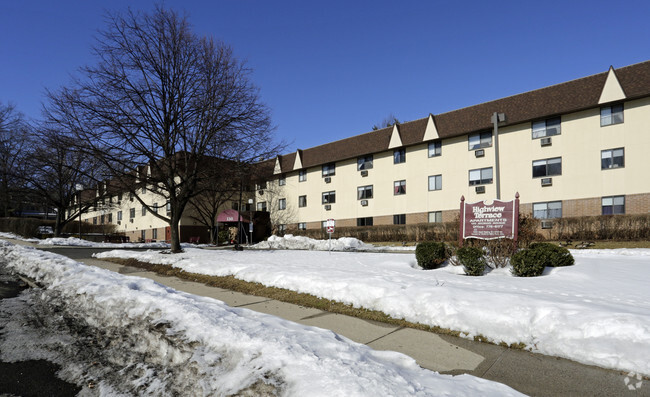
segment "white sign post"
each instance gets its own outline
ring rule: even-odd
[[[335,227],[335,223],[334,219],[328,219],[326,223],[327,231],[328,235],[329,233],[328,251],[331,252],[331,239],[333,232],[334,234]]]

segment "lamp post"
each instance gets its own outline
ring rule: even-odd
[[[499,151],[498,128],[498,123],[506,120],[505,113],[500,113],[494,112],[491,117],[491,121],[493,124],[494,135],[495,151],[495,167],[496,189],[496,199],[501,200],[500,177],[500,172]]]
[[[253,242],[253,227],[254,229],[253,220],[253,207],[254,201],[251,197],[248,201],[249,207],[249,225],[250,243],[252,246]]]
[[[77,184],[76,183],[75,188],[77,192],[77,199],[79,206],[79,215],[78,213],[79,221],[79,239],[83,238],[82,237],[81,212],[82,213],[81,197],[81,193],[83,189],[83,187],[81,184]]]

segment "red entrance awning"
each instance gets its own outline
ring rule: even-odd
[[[246,217],[239,215],[238,211],[231,209],[224,211],[217,216],[217,222],[225,223],[238,222],[238,215],[240,219],[241,217],[241,221],[244,222],[248,223],[250,221]]]

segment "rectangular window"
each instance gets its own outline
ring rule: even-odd
[[[609,197],[602,197],[602,215],[608,215],[625,214],[625,196],[613,196]]]
[[[262,190],[267,188],[267,184],[266,181],[259,182],[261,183],[256,184],[256,190]]]
[[[285,224],[281,224],[279,225],[278,226],[278,233],[281,237],[282,236],[285,234],[286,230],[286,226]]]
[[[143,206],[141,210],[141,215],[144,216],[148,213],[147,212],[146,207]]]
[[[606,150],[601,151],[601,169],[605,169],[620,168],[624,167],[624,150],[625,149],[621,148]]]
[[[442,176],[440,175],[436,175],[432,176],[429,176],[428,181],[429,186],[428,189],[430,191],[441,190],[442,188]]]
[[[155,240],[157,239],[157,229],[152,229],[152,239]]]
[[[158,212],[158,203],[153,203],[152,212],[157,214]]]
[[[363,217],[361,218],[357,218],[357,225],[358,227],[367,226],[373,226],[373,217]]]
[[[368,156],[358,157],[357,160],[357,170],[365,170],[372,169],[373,167],[373,155],[366,155]]]
[[[373,198],[373,185],[369,185],[365,186],[361,186],[357,188],[358,193],[357,195],[359,200],[365,199],[369,199]]]
[[[406,215],[404,214],[393,215],[393,224],[396,225],[406,224]]]
[[[623,123],[624,119],[623,104],[615,105],[601,108],[600,113],[600,121],[601,127],[610,125]]]
[[[562,174],[562,168],[561,157],[557,157],[559,158],[555,158],[540,160],[533,161],[532,166],[533,174],[533,178],[538,177],[544,177],[560,175]]]
[[[307,196],[305,195],[301,195],[303,196],[299,196],[298,201],[298,206],[302,208],[307,206]]]
[[[486,132],[477,133],[469,135],[468,141],[469,143],[469,151],[493,146],[492,145],[492,132]]]
[[[141,241],[143,241],[143,243],[146,239],[146,230],[142,230],[141,233]]]
[[[561,120],[559,116],[555,118],[547,119],[548,120],[537,121],[532,123],[532,138],[534,139],[556,135],[559,135],[561,132]]]
[[[93,217],[93,224],[96,225],[97,225],[97,217]]]
[[[278,200],[278,209],[281,210],[285,210],[286,208],[286,198],[282,198]]]
[[[469,186],[476,185],[488,184],[493,182],[493,174],[492,167],[487,167],[489,168],[475,169],[469,171]]]
[[[306,230],[306,223],[302,222],[304,223],[298,223],[298,230]]]
[[[109,213],[108,216],[107,221],[108,223],[112,223],[113,221],[112,213]]]
[[[267,207],[266,202],[258,202],[257,205],[257,211],[265,212],[267,211]]]
[[[394,195],[402,195],[406,194],[406,181],[404,180],[400,180],[402,181],[395,181],[394,184]]]
[[[278,180],[278,185],[281,186],[285,186],[286,184],[286,177],[285,175],[281,175]]]
[[[299,173],[299,182],[303,182],[307,180],[307,171],[305,170],[300,170]]]
[[[101,215],[100,220],[100,224],[104,225],[105,223],[105,215]]]
[[[239,204],[240,203],[232,201],[234,202],[231,202],[231,209],[237,211],[239,210]]]
[[[130,217],[131,219],[135,218],[136,210],[135,208],[130,208]]]
[[[118,211],[117,214],[117,220],[120,221],[123,219],[122,211]]]
[[[437,140],[437,141],[430,142],[428,145],[428,158],[433,157],[440,156],[441,154],[441,141]]]
[[[322,204],[331,204],[335,203],[336,199],[336,195],[335,191],[330,191],[328,192],[323,192],[322,195]]]
[[[324,177],[331,176],[335,175],[335,163],[330,163],[322,166],[322,176]]]
[[[434,211],[428,213],[428,222],[431,223],[441,223],[442,221],[442,211]]]
[[[402,149],[398,149],[394,150],[394,164],[396,164],[405,163],[406,159],[406,153],[405,148],[400,148]]]
[[[549,202],[535,203],[533,205],[533,217],[539,219],[543,219],[562,218],[562,201],[553,201]]]

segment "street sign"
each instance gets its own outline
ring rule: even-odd
[[[326,223],[327,231],[327,233],[331,234],[334,233],[335,227],[335,221],[332,219],[328,219]]]

